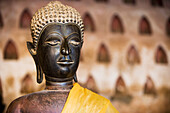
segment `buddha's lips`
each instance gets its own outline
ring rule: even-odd
[[[57,64],[66,65],[70,65],[74,63],[73,61],[58,61]]]

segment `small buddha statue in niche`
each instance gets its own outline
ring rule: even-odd
[[[78,67],[79,63],[80,51],[83,44],[84,25],[79,13],[73,8],[69,6],[64,5],[59,2],[55,1],[56,2],[51,2],[37,11],[34,15],[31,21],[31,30],[33,42],[27,42],[27,47],[35,62],[37,71],[37,82],[41,83],[43,79],[43,73],[45,76],[46,82],[46,86],[45,90],[29,94],[18,98],[13,101],[9,106],[6,113],[68,113],[98,113],[96,112],[105,113],[118,113],[118,111],[114,108],[109,100],[99,95],[94,93],[91,91],[80,86],[77,82],[76,71]],[[73,79],[76,82],[73,86]]]

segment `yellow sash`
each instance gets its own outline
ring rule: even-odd
[[[73,88],[71,90],[69,94],[68,98],[64,107],[62,113],[119,113],[112,105],[110,101],[107,99],[87,89],[82,87],[77,83],[75,83]]]

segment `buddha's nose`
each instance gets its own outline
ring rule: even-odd
[[[64,55],[69,55],[71,51],[69,47],[67,42],[64,42],[61,48],[61,54]]]

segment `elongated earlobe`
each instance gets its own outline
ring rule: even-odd
[[[74,74],[74,78],[73,78],[75,82],[78,82],[76,74]]]
[[[37,82],[40,84],[43,80],[43,72],[38,62],[38,60],[35,49],[34,48],[33,43],[29,42],[27,42],[27,47],[30,53],[33,58],[36,65],[37,75]]]
[[[37,82],[40,84],[43,80],[43,72],[40,66],[39,65],[35,66],[37,67]]]

